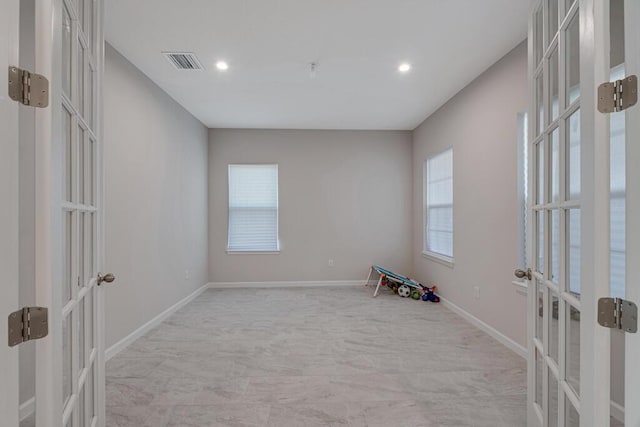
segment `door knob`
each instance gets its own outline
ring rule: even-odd
[[[97,285],[100,286],[103,282],[110,283],[114,282],[115,281],[115,277],[112,273],[108,273],[104,275],[104,276],[99,273],[97,277]]]
[[[521,279],[526,277],[528,280],[532,280],[532,272],[530,268],[526,270],[527,271],[520,269],[516,269],[514,273],[514,274],[517,278]]]

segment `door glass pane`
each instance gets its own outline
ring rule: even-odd
[[[96,196],[96,190],[97,186],[96,177],[97,170],[96,169],[97,162],[96,155],[96,148],[97,144],[93,139],[89,139],[89,155],[90,153],[89,164],[90,169],[89,178],[89,199],[87,203],[90,205],[95,206]]]
[[[63,92],[70,100],[71,96],[71,53],[72,47],[71,24],[71,18],[66,6],[63,6],[62,27],[62,84]]]
[[[65,177],[65,201],[72,201],[72,172],[73,168],[72,157],[72,135],[71,113],[64,107],[62,108],[63,114],[63,135],[62,137],[65,144],[64,165],[63,169]]]
[[[559,300],[558,295],[554,292],[550,290],[549,296],[550,294],[550,313],[551,315],[549,321],[549,344],[548,352],[552,359],[558,364],[559,329]]]
[[[543,387],[543,357],[537,349],[535,353],[536,354],[535,365],[535,375],[536,373],[535,382],[535,402],[539,405],[542,410],[543,406],[543,395],[542,391]]]
[[[78,407],[78,411],[80,423],[82,425],[86,425],[85,418],[85,405],[86,393],[86,389],[84,386],[79,393]]]
[[[549,0],[549,25],[549,29],[548,40],[551,41],[556,34],[558,30],[558,0]]]
[[[559,281],[559,227],[560,223],[559,218],[559,211],[554,209],[551,213],[551,234],[550,238],[551,260],[551,280],[558,285]]]
[[[84,301],[80,301],[78,304],[75,315],[76,315],[78,332],[78,345],[79,367],[80,370],[84,369],[85,365],[85,329],[84,312],[85,314],[84,305]]]
[[[79,232],[78,241],[78,269],[77,286],[80,287],[84,286],[85,268],[85,251],[84,244],[85,240],[84,231],[84,218],[85,214],[82,212],[78,212],[78,228]]]
[[[78,203],[83,204],[85,203],[84,197],[85,191],[85,155],[85,132],[83,128],[79,124],[78,129],[78,187],[79,194],[78,199]]]
[[[82,116],[84,113],[84,101],[85,97],[84,76],[84,71],[85,57],[84,49],[79,39],[78,38],[77,45],[77,77],[76,75],[77,83],[77,91],[76,106],[79,112]]]
[[[66,404],[71,395],[72,385],[72,346],[71,323],[71,316],[67,316],[63,321],[63,328],[62,332],[63,342],[63,370],[62,374],[63,380],[63,406],[66,406]]]
[[[538,311],[536,319],[535,337],[539,339],[542,343],[543,337],[543,326],[544,304],[544,290],[545,286],[543,281],[539,280],[536,280],[537,298],[538,298],[537,303]]]
[[[551,189],[552,201],[555,202],[559,201],[560,197],[560,158],[559,135],[559,130],[557,127],[551,134]]]
[[[541,73],[536,79],[536,124],[537,122],[536,131],[537,129],[536,135],[541,134],[544,128],[544,114],[543,91],[543,77]]]
[[[545,267],[544,258],[544,221],[545,211],[539,211],[537,214],[537,227],[538,231],[537,242],[537,258],[538,260],[537,265],[537,269],[539,273],[544,273],[544,265]]]
[[[84,230],[86,238],[86,245],[87,257],[86,272],[87,276],[85,279],[85,286],[89,286],[89,281],[95,274],[94,270],[95,257],[95,253],[94,249],[95,245],[94,232],[94,214],[90,212],[87,212],[84,217],[85,223],[85,228]]]
[[[571,104],[580,97],[580,75],[579,30],[579,15],[577,12],[569,24],[566,34],[566,95],[570,105]]]
[[[75,0],[76,9],[78,16],[78,20],[81,27],[82,28],[84,28],[84,0]]]
[[[543,8],[539,7],[534,16],[534,24],[535,52],[536,64],[539,64],[542,58],[543,52]]]
[[[625,140],[626,130],[625,113],[612,113],[610,117],[610,189],[611,193],[610,208],[610,281],[611,297],[625,298],[626,268],[626,180],[626,152]],[[611,81],[623,79],[625,75],[624,63],[614,68],[611,73]],[[612,12],[620,15],[619,6],[614,8],[614,4],[622,5],[622,0],[611,2]]]
[[[85,177],[84,188],[84,196],[83,203],[86,205],[92,205],[92,186],[93,180],[92,180],[94,171],[93,170],[93,159],[92,142],[90,139],[86,139],[84,143],[85,143],[85,154],[84,171]]]
[[[579,395],[580,385],[580,311],[567,302],[566,309],[566,381],[577,395]]]
[[[62,285],[63,293],[63,304],[65,304],[72,299],[72,288],[73,284],[72,275],[72,250],[73,228],[73,221],[72,212],[65,212],[64,217],[64,231],[63,229],[64,237],[64,263],[63,286]]]
[[[580,279],[581,245],[581,213],[580,209],[571,209],[567,211],[568,248],[567,259],[567,289],[570,293],[580,299],[581,287]]]
[[[94,391],[94,380],[95,370],[93,364],[89,371],[87,378],[86,389],[87,389],[88,399],[87,414],[90,423],[95,415]]]
[[[558,59],[558,48],[556,47],[552,53],[549,62],[549,92],[550,112],[551,110],[550,118],[550,122],[557,119],[559,114],[559,87],[558,80],[559,76]]]
[[[569,195],[569,199],[574,200],[578,199],[580,195],[581,184],[580,179],[580,154],[581,150],[580,133],[580,110],[578,110],[572,114],[567,121],[567,165],[568,171],[567,175],[568,181],[568,187],[567,191]]]
[[[94,41],[94,30],[95,32],[94,25],[94,4],[93,0],[86,0],[87,18],[85,29],[85,33],[89,49],[92,52],[94,52],[94,47],[93,49]]]
[[[87,354],[90,355],[94,347],[94,332],[93,328],[94,322],[94,286],[89,291],[85,297],[87,314],[86,321],[86,328],[89,332],[86,345],[87,345]]]
[[[94,122],[94,89],[95,91],[94,82],[94,74],[91,69],[92,68],[87,64],[87,75],[86,106],[86,110],[85,119],[89,125],[90,128],[95,131]]]
[[[569,399],[565,397],[565,427],[579,427],[580,423],[580,418],[578,413],[573,405]]]
[[[538,178],[537,183],[537,197],[536,204],[545,204],[545,189],[544,180],[545,160],[544,145],[544,141],[540,141],[537,145],[537,153],[536,158],[537,168],[537,174]]]
[[[548,373],[549,382],[549,393],[548,397],[549,403],[549,416],[548,427],[558,427],[558,382],[550,369]]]

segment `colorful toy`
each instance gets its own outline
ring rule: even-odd
[[[381,285],[387,286],[395,293],[404,298],[411,297],[415,299],[423,299],[424,301],[439,302],[439,297],[435,294],[436,290],[435,284],[430,288],[423,285],[411,279],[388,270],[373,264],[366,282],[367,286],[374,271],[378,273],[379,277],[373,297],[377,297]],[[412,293],[417,292],[415,297]]]

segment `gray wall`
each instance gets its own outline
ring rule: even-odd
[[[106,346],[110,346],[147,322],[207,282],[207,129],[109,45],[106,45],[104,97],[105,225],[105,270],[115,274],[118,280],[108,287],[106,294]],[[190,276],[186,280],[186,269]]]
[[[371,263],[377,263],[407,274],[411,271],[410,241],[411,237],[411,132],[256,130],[215,129],[209,131],[209,279],[214,282],[365,280]],[[279,218],[281,253],[276,255],[230,255],[226,254],[227,236],[227,205],[228,189],[227,166],[231,163],[279,163]],[[334,259],[334,267],[328,267],[328,259]]]
[[[425,283],[438,285],[443,296],[520,344],[526,346],[526,297],[518,293],[512,282],[514,268],[518,267],[517,186],[517,113],[527,111],[527,50],[524,42],[480,76],[426,120],[414,131],[413,154],[413,272],[417,279]],[[442,151],[451,145],[454,149],[454,254],[455,264],[452,268],[422,257],[423,162],[426,158]],[[480,287],[480,299],[474,299],[474,286]]]

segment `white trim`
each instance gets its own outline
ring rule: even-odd
[[[611,407],[610,412],[612,417],[621,422],[624,423],[625,419],[625,410],[623,406],[617,403],[612,400],[611,403]]]
[[[523,289],[526,290],[528,289],[528,285],[527,283],[523,281],[513,280],[511,283],[515,286]]]
[[[105,361],[108,361],[146,333],[161,323],[177,311],[192,301],[206,290],[209,286],[209,284],[205,284],[189,295],[167,309],[132,332],[127,336],[108,348],[105,353]]]
[[[241,250],[231,250],[227,249],[226,252],[229,255],[279,255],[281,251],[279,249],[277,250],[269,250],[261,251],[251,250],[247,251]]]
[[[19,410],[19,417],[21,422],[28,418],[30,416],[35,413],[35,396],[29,399],[20,405]]]
[[[212,282],[207,285],[208,288],[213,289],[253,288],[297,288],[320,287],[341,287],[364,286],[367,282],[360,280],[343,280],[339,281],[290,281],[238,282]]]
[[[527,357],[527,349],[513,340],[486,323],[440,295],[441,302],[443,305],[456,313],[497,340],[518,355],[526,359]]]
[[[454,266],[454,259],[451,257],[444,255],[443,255],[428,251],[422,251],[422,256],[427,259],[431,260],[451,268],[455,267]]]

